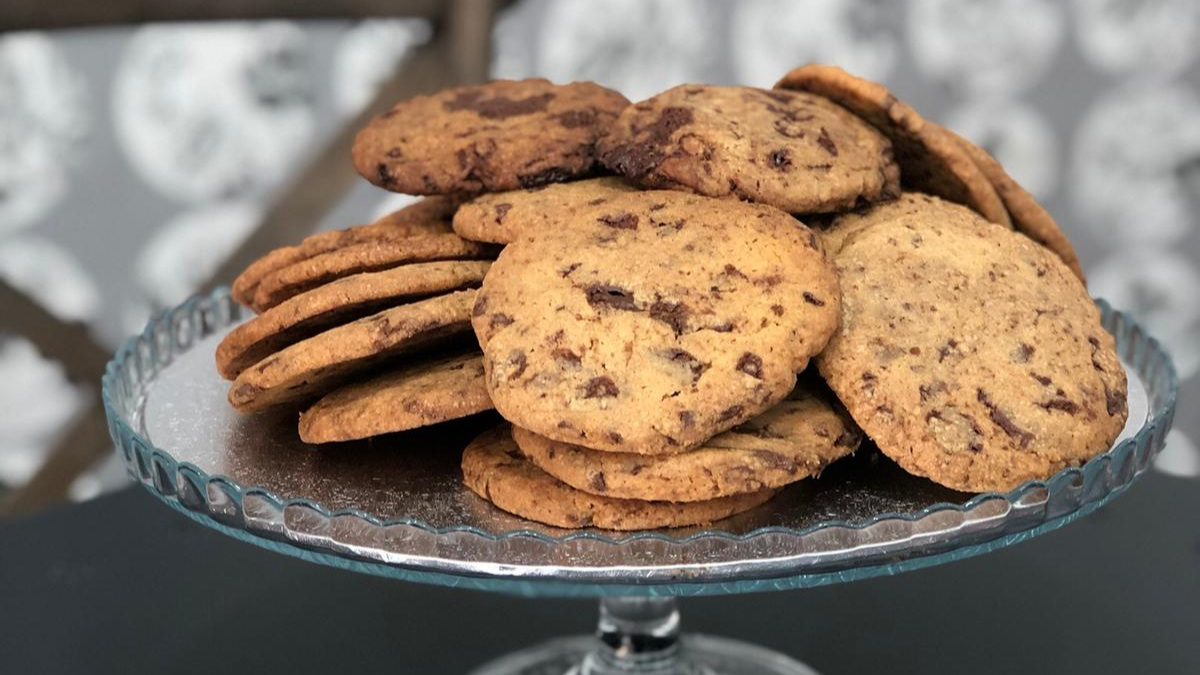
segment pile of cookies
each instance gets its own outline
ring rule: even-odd
[[[468,444],[461,461],[466,486],[503,510],[553,526],[633,530],[707,523],[758,506],[787,484],[810,478],[869,439],[905,470],[962,491],[1005,490],[1080,463],[1108,449],[1126,423],[1126,380],[1111,337],[1102,327],[1071,245],[1049,215],[984,151],[916,113],[881,86],[827,66],[809,65],[790,72],[772,89],[684,85],[635,104],[598,84],[499,81],[406,100],[371,122],[357,137],[352,156],[359,174],[381,188],[426,198],[374,223],[315,236],[262,257],[234,281],[233,296],[259,314],[227,335],[217,351],[218,371],[232,381],[228,400],[241,412],[281,405],[301,407],[299,434],[309,444],[366,438],[456,419],[494,408],[506,422]]]

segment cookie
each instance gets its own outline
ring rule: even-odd
[[[305,239],[297,246],[287,246],[272,250],[248,266],[233,282],[231,292],[234,299],[244,305],[252,307],[257,287],[264,277],[277,270],[305,259],[344,246],[377,238],[389,238],[449,232],[449,224],[459,201],[448,197],[427,197],[390,213],[365,226],[360,226],[338,231],[317,233]]]
[[[797,375],[835,330],[840,312],[838,282],[814,234],[791,216],[771,207],[670,191],[622,193],[578,212],[569,225],[522,236],[506,247],[483,282],[471,322],[485,354],[489,391],[499,413],[515,424],[552,439],[604,450],[658,454],[687,450],[773,406],[792,390]]]
[[[992,222],[1011,226],[1009,215],[992,184],[962,148],[880,84],[856,77],[835,66],[806,65],[789,72],[775,85],[775,89],[801,91],[825,97],[869,122],[891,139],[900,169],[903,183],[906,188],[934,195],[972,208]]]
[[[601,163],[643,187],[687,190],[713,197],[732,197],[770,205],[792,213],[816,213],[846,210],[858,204],[894,198],[899,192],[900,174],[893,156],[891,142],[873,127],[824,97],[805,93],[742,87],[681,85],[626,109],[598,145]]]
[[[358,439],[413,429],[467,416],[492,409],[484,382],[484,370],[481,356],[477,350],[470,353],[428,362],[417,363],[339,388],[326,395],[300,416],[299,431],[301,439],[308,443],[324,443]]]
[[[495,257],[495,247],[465,240],[452,233],[391,239],[375,239],[350,245],[304,259],[270,273],[258,284],[253,305],[260,311],[265,311],[292,297],[340,278],[360,273],[378,271],[412,263],[448,260],[468,260],[489,259]]]
[[[680,503],[620,499],[586,493],[564,484],[538,468],[521,454],[506,424],[479,435],[465,450],[462,459],[464,482],[471,491],[503,510],[527,519],[562,528],[594,528],[631,531],[707,524],[751,509],[767,501],[777,491],[766,490],[703,501]]]
[[[632,453],[602,452],[552,440],[515,426],[512,434],[523,454],[546,473],[583,492],[617,498],[692,502],[778,487],[818,474],[828,464],[855,451],[861,440],[861,433],[849,418],[821,397],[798,387],[788,399],[737,427],[716,436],[695,449],[677,454],[650,457]]]
[[[453,224],[454,232],[468,240],[505,244],[515,239],[524,228],[558,227],[568,226],[575,212],[582,207],[595,206],[612,195],[637,190],[618,177],[602,177],[524,190],[482,195],[466,203],[455,213]]]
[[[469,315],[478,291],[464,290],[392,308],[329,330],[285,348],[242,372],[231,385],[228,398],[234,408],[242,412],[251,412],[272,406],[306,400],[329,391],[353,374],[364,371],[387,359],[437,344],[469,329]]]
[[[227,334],[215,350],[218,372],[226,379],[235,379],[242,371],[283,348],[331,328],[380,311],[391,306],[454,290],[479,286],[491,263],[487,261],[442,261],[406,265],[379,272],[352,275],[289,298]]]
[[[963,148],[994,186],[1009,213],[1014,229],[1056,253],[1078,278],[1086,284],[1086,280],[1081,263],[1069,239],[1046,209],[1039,204],[1036,198],[1015,181],[992,155],[982,148],[946,128],[937,128],[954,140]]]
[[[990,224],[969,209],[929,196],[910,193],[893,203],[838,218],[830,230],[828,247],[839,271],[843,296],[842,326],[816,361],[822,374],[866,434],[905,470],[955,489],[970,491],[1005,491],[1029,480],[1045,478],[1107,450],[1123,428],[1127,415],[1127,382],[1111,336],[1101,325],[1099,312],[1081,284],[1057,256],[1022,235]]]
[[[363,177],[383,189],[411,194],[471,194],[528,188],[587,175],[595,164],[595,142],[629,101],[619,93],[589,82],[556,85],[542,78],[517,81],[498,81],[446,90],[430,96],[418,96],[402,102],[376,118],[357,134],[352,151],[354,166]]]

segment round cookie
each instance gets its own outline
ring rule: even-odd
[[[912,108],[898,99],[884,86],[852,75],[835,66],[807,65],[792,70],[775,85],[776,89],[809,92],[829,99],[869,122],[892,140],[904,187],[930,194],[971,207],[990,221],[1012,227],[1009,215],[992,184],[959,145],[925,120]]]
[[[681,85],[626,109],[598,145],[599,159],[606,167],[647,188],[682,189],[713,197],[733,197],[770,205],[792,213],[816,213],[846,210],[858,204],[890,199],[899,193],[900,174],[893,157],[891,142],[876,129],[826,98],[806,93],[743,87]]]
[[[1123,428],[1127,415],[1127,384],[1112,338],[1101,325],[1099,311],[1060,258],[1022,235],[990,224],[968,209],[929,196],[910,193],[893,203],[836,219],[829,233],[829,250],[839,271],[843,296],[842,327],[817,359],[818,368],[857,422],[882,451],[908,471],[957,490],[1003,492],[1031,479],[1043,479],[1107,450]]]
[[[479,286],[491,263],[487,261],[441,261],[406,265],[379,272],[358,274],[342,278],[293,297],[271,308],[227,334],[216,349],[217,370],[225,379],[233,379],[244,370],[281,349],[333,327],[375,313],[391,306],[445,292]]]
[[[577,489],[594,494],[619,498],[684,502],[699,501],[782,486],[818,474],[826,465],[857,450],[862,434],[843,411],[837,411],[826,400],[798,387],[788,399],[737,427],[716,436],[697,448],[680,454],[658,456],[596,451],[552,440],[515,426],[512,435],[524,455],[548,474]]]
[[[942,127],[935,127],[953,139],[963,148],[994,186],[1008,211],[1015,229],[1057,254],[1078,278],[1086,284],[1086,280],[1081,263],[1069,239],[1046,209],[1039,204],[1035,197],[1012,178],[992,155],[982,148],[951,131]]]
[[[475,301],[477,290],[464,290],[392,308],[329,330],[285,348],[242,372],[231,385],[228,397],[232,406],[240,412],[250,412],[277,405],[305,400],[329,391],[350,375],[367,370],[386,359],[427,347],[468,330],[470,309]]]
[[[495,257],[495,248],[488,245],[467,241],[452,233],[422,236],[405,236],[394,239],[378,238],[332,250],[321,254],[306,258],[268,274],[257,286],[253,304],[260,313],[290,298],[340,278],[356,274],[383,270],[406,264],[431,261],[489,259]]]
[[[513,190],[567,180],[590,173],[595,161],[594,143],[628,102],[621,94],[587,81],[558,86],[542,78],[517,81],[495,81],[484,84],[445,90],[431,96],[418,96],[401,102],[373,120],[357,134],[352,151],[354,165],[361,176],[383,189],[410,194],[467,194]]]
[[[507,425],[502,425],[484,433],[467,446],[463,453],[462,466],[465,484],[473,492],[503,510],[527,519],[562,528],[595,528],[627,531],[665,528],[707,524],[751,509],[767,501],[777,491],[767,490],[704,501],[681,503],[619,499],[593,495],[570,487],[547,474],[523,456],[512,438]]]
[[[506,247],[483,282],[471,321],[485,354],[489,391],[498,411],[515,424],[549,438],[603,450],[659,454],[687,450],[773,406],[792,390],[797,375],[835,330],[840,312],[838,282],[815,234],[792,217],[771,207],[670,191],[616,194],[603,203],[580,210],[568,225],[521,236]]]
[[[486,390],[481,354],[475,352],[429,362],[418,363],[339,388],[326,395],[300,416],[299,431],[301,439],[308,443],[324,443],[359,439],[413,429],[467,416],[493,409]]]
[[[453,224],[454,232],[468,240],[505,244],[515,239],[523,229],[566,225],[580,207],[596,206],[612,195],[637,190],[618,177],[601,177],[592,179],[550,185],[539,188],[482,195],[464,204],[455,214]]]
[[[309,236],[298,245],[282,247],[271,251],[249,265],[232,283],[231,294],[234,299],[245,306],[252,306],[259,282],[272,272],[310,257],[345,246],[377,238],[391,238],[449,232],[449,223],[458,204],[458,200],[448,197],[427,197],[383,216],[369,225],[350,228],[346,230],[319,233]]]

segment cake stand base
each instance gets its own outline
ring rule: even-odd
[[[661,597],[616,597],[601,599],[599,624],[596,637],[581,636],[556,639],[500,658],[474,671],[473,675],[619,675],[642,674],[667,675],[818,675],[812,669],[785,656],[758,646],[718,637],[701,635],[681,636],[678,610],[674,599]]]

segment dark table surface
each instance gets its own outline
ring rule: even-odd
[[[596,615],[593,601],[530,599],[405,583],[326,568],[269,552],[210,531],[163,506],[137,487],[84,504],[54,509],[34,517],[0,522],[0,673],[341,673],[461,673],[499,654],[557,635],[590,632]],[[685,628],[752,641],[801,658],[826,675],[857,673],[1200,673],[1200,482],[1151,474],[1105,509],[1054,533],[974,559],[911,573],[822,588],[680,601]]]

